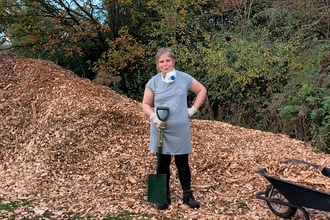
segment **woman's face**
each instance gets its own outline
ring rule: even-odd
[[[158,68],[163,75],[167,75],[165,74],[173,70],[174,66],[174,61],[168,54],[165,54],[161,55],[157,63]]]

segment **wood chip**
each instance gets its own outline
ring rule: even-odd
[[[217,121],[191,119],[193,150],[189,158],[191,167],[192,185],[196,199],[201,202],[201,208],[193,211],[182,202],[182,192],[175,165],[172,160],[170,185],[172,193],[172,203],[167,211],[158,211],[155,205],[147,202],[147,176],[155,172],[157,163],[155,154],[148,151],[149,137],[149,120],[141,110],[141,103],[121,95],[106,87],[94,85],[91,81],[77,77],[73,72],[64,69],[49,61],[29,59],[17,56],[9,52],[0,52],[0,148],[0,196],[4,202],[16,201],[23,198],[32,202],[31,206],[21,206],[13,213],[7,213],[8,217],[15,215],[17,219],[32,218],[46,211],[53,213],[55,218],[59,219],[77,214],[81,216],[92,216],[98,220],[125,211],[167,218],[209,219],[279,219],[268,208],[265,202],[256,198],[255,194],[260,191],[264,191],[269,183],[254,171],[263,168],[277,166],[280,162],[294,158],[318,164],[328,155],[314,153],[312,147],[301,141],[291,139],[284,135],[244,128]],[[316,210],[308,210],[312,219],[326,219],[326,213]],[[294,177],[305,182],[309,178]],[[329,162],[325,161],[324,166],[329,167]],[[317,182],[315,175],[311,180]],[[297,213],[297,220],[302,218]],[[287,171],[286,175],[292,175]]]

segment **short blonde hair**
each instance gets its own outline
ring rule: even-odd
[[[162,48],[158,49],[158,50],[155,56],[156,66],[156,67],[159,72],[158,66],[158,62],[160,58],[160,56],[164,55],[162,54],[166,54],[169,55],[173,60],[175,65],[175,61],[176,57],[173,51],[169,48]]]

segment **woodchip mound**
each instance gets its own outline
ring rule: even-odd
[[[243,128],[216,121],[191,119],[192,140],[194,149],[190,157],[194,195],[201,204],[201,209],[192,210],[181,202],[182,193],[174,164],[171,168],[171,178],[172,203],[167,211],[158,211],[155,206],[146,201],[148,175],[156,172],[156,156],[147,150],[149,138],[149,120],[142,111],[140,103],[118,94],[109,88],[96,85],[87,79],[83,79],[51,62],[42,60],[27,59],[8,52],[1,52],[0,57],[0,148],[0,196],[5,203],[22,199],[32,201],[32,205],[19,207],[14,213],[6,213],[9,217],[15,215],[19,218],[37,216],[47,212],[52,212],[55,219],[69,218],[77,214],[84,217],[92,216],[98,220],[124,211],[137,213],[137,219],[142,219],[140,213],[156,217],[195,219],[280,219],[269,210],[266,202],[256,198],[256,193],[264,190],[269,183],[254,171],[262,168],[274,166],[285,160],[293,158],[317,164],[321,163],[328,155],[315,153],[309,144],[288,137],[284,135]],[[316,210],[309,210],[311,219],[326,219],[327,213]],[[297,213],[296,219],[302,218]]]

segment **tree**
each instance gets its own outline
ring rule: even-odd
[[[1,19],[6,25],[6,31],[7,35],[13,41],[12,50],[29,57],[41,58],[51,60],[66,68],[70,69],[82,76],[89,76],[94,73],[89,71],[85,61],[89,60],[95,61],[108,46],[105,42],[109,34],[109,27],[103,22],[106,12],[103,8],[98,6],[97,1],[93,0],[83,1],[48,0],[38,1],[29,0],[15,1],[11,1],[1,0],[3,13]]]

